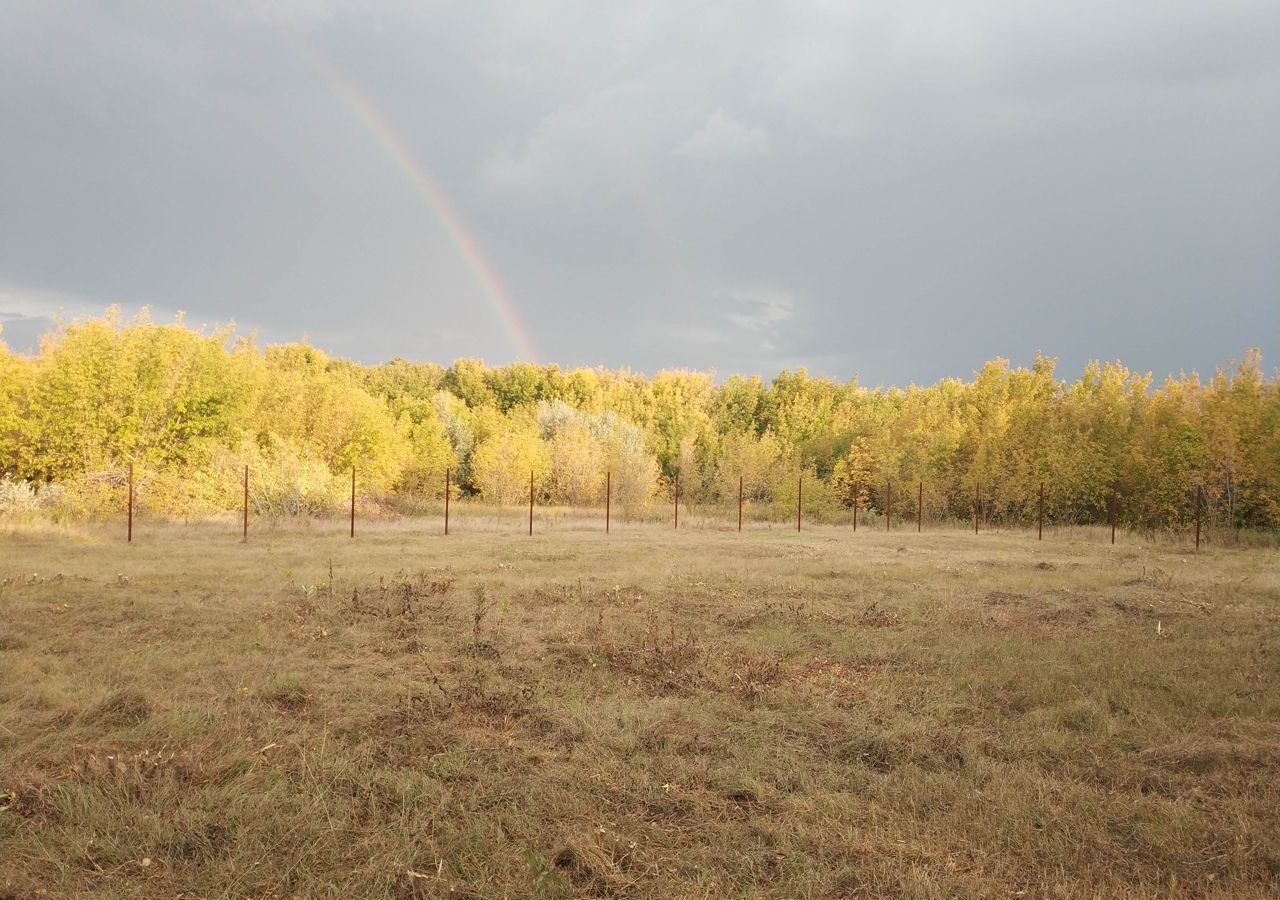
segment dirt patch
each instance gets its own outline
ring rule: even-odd
[[[1033,602],[1037,599],[1029,595],[1007,591],[997,590],[987,593],[984,599],[987,604],[997,606],[1024,604]]]
[[[660,750],[684,754],[705,754],[714,752],[724,747],[724,739],[718,730],[710,726],[684,720],[670,720],[650,726],[639,734],[639,745],[651,750]]]
[[[299,679],[286,677],[273,680],[260,691],[259,698],[264,702],[274,707],[279,711],[287,713],[296,713],[301,711],[310,703],[311,693]]]
[[[1092,606],[1078,605],[1058,606],[1037,611],[1028,617],[1028,622],[1042,627],[1077,629],[1091,626],[1095,611]]]
[[[1119,600],[1113,600],[1107,606],[1127,617],[1148,620],[1153,620],[1157,618],[1169,618],[1175,614],[1169,611],[1161,612],[1157,611],[1153,604],[1140,605]]]
[[[144,721],[150,717],[152,710],[150,701],[139,691],[132,689],[123,689],[111,693],[84,713],[83,720],[89,724],[112,726],[131,726]]]
[[[886,666],[885,662],[873,661],[845,661],[835,660],[828,657],[814,657],[805,661],[792,669],[787,674],[788,680],[803,683],[813,683],[843,686],[862,684],[879,674]]]

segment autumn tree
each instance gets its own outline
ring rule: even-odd
[[[848,509],[856,486],[862,508],[883,509],[887,484],[894,484],[895,507],[910,515],[920,483],[930,516],[968,518],[979,483],[987,516],[1007,525],[1033,522],[1043,481],[1049,522],[1104,522],[1113,490],[1122,494],[1121,521],[1142,529],[1186,525],[1202,491],[1209,521],[1234,528],[1280,527],[1280,383],[1265,374],[1256,350],[1203,381],[1194,373],[1154,382],[1116,362],[1092,362],[1073,380],[1061,379],[1054,359],[1039,354],[1028,368],[993,359],[969,379],[949,378],[928,386],[869,388],[788,369],[772,379],[732,375],[719,384],[706,372],[664,371],[651,378],[628,371],[518,364],[493,368],[469,358],[446,367],[397,359],[374,367],[334,358],[307,344],[259,345],[227,328],[206,332],[109,311],[104,317],[62,323],[28,357],[0,347],[0,476],[36,484],[55,482],[69,517],[119,508],[125,467],[133,464],[143,508],[189,517],[237,507],[244,465],[252,468],[252,502],[263,512],[281,515],[324,512],[341,504],[355,465],[362,494],[374,501],[440,496],[446,467],[458,492],[494,503],[524,502],[531,470],[540,496],[555,503],[600,503],[606,472],[620,506],[635,511],[670,489],[678,472],[685,502],[732,504],[741,478],[746,499],[775,516],[790,516],[802,473],[806,514],[819,516]]]

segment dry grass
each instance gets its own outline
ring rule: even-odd
[[[0,540],[0,897],[989,897],[1265,897],[1280,891],[1280,569],[1274,551],[1189,548],[1125,537],[1112,549],[1099,532],[1035,535],[758,529],[745,533],[632,525],[608,537],[567,516],[530,539],[500,515],[440,537],[435,524],[363,524],[352,542],[338,524],[258,530],[247,547],[228,526],[146,526],[126,548],[116,529],[13,529]]]

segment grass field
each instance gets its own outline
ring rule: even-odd
[[[1280,562],[1275,551],[1149,543],[1124,534],[1112,548],[1103,530],[1050,533],[883,532],[842,528],[721,530],[620,525],[610,537],[570,519],[531,539],[501,518],[438,535],[438,523],[362,525],[354,542],[341,522],[256,531],[244,546],[234,525],[147,525],[128,548],[119,529],[14,527],[0,535],[0,897],[100,897],[1274,897],[1280,889]]]

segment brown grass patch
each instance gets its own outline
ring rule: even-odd
[[[41,896],[278,898],[599,897],[1273,897],[1280,891],[1280,615],[1280,573],[1270,552],[1128,542],[1116,552],[1093,536],[937,532],[672,530],[623,523],[607,538],[582,519],[530,540],[511,521],[446,537],[410,521],[365,527],[354,541],[336,528],[262,530],[247,545],[215,526],[142,528],[129,548],[110,530],[12,532],[0,551],[0,898]]]

